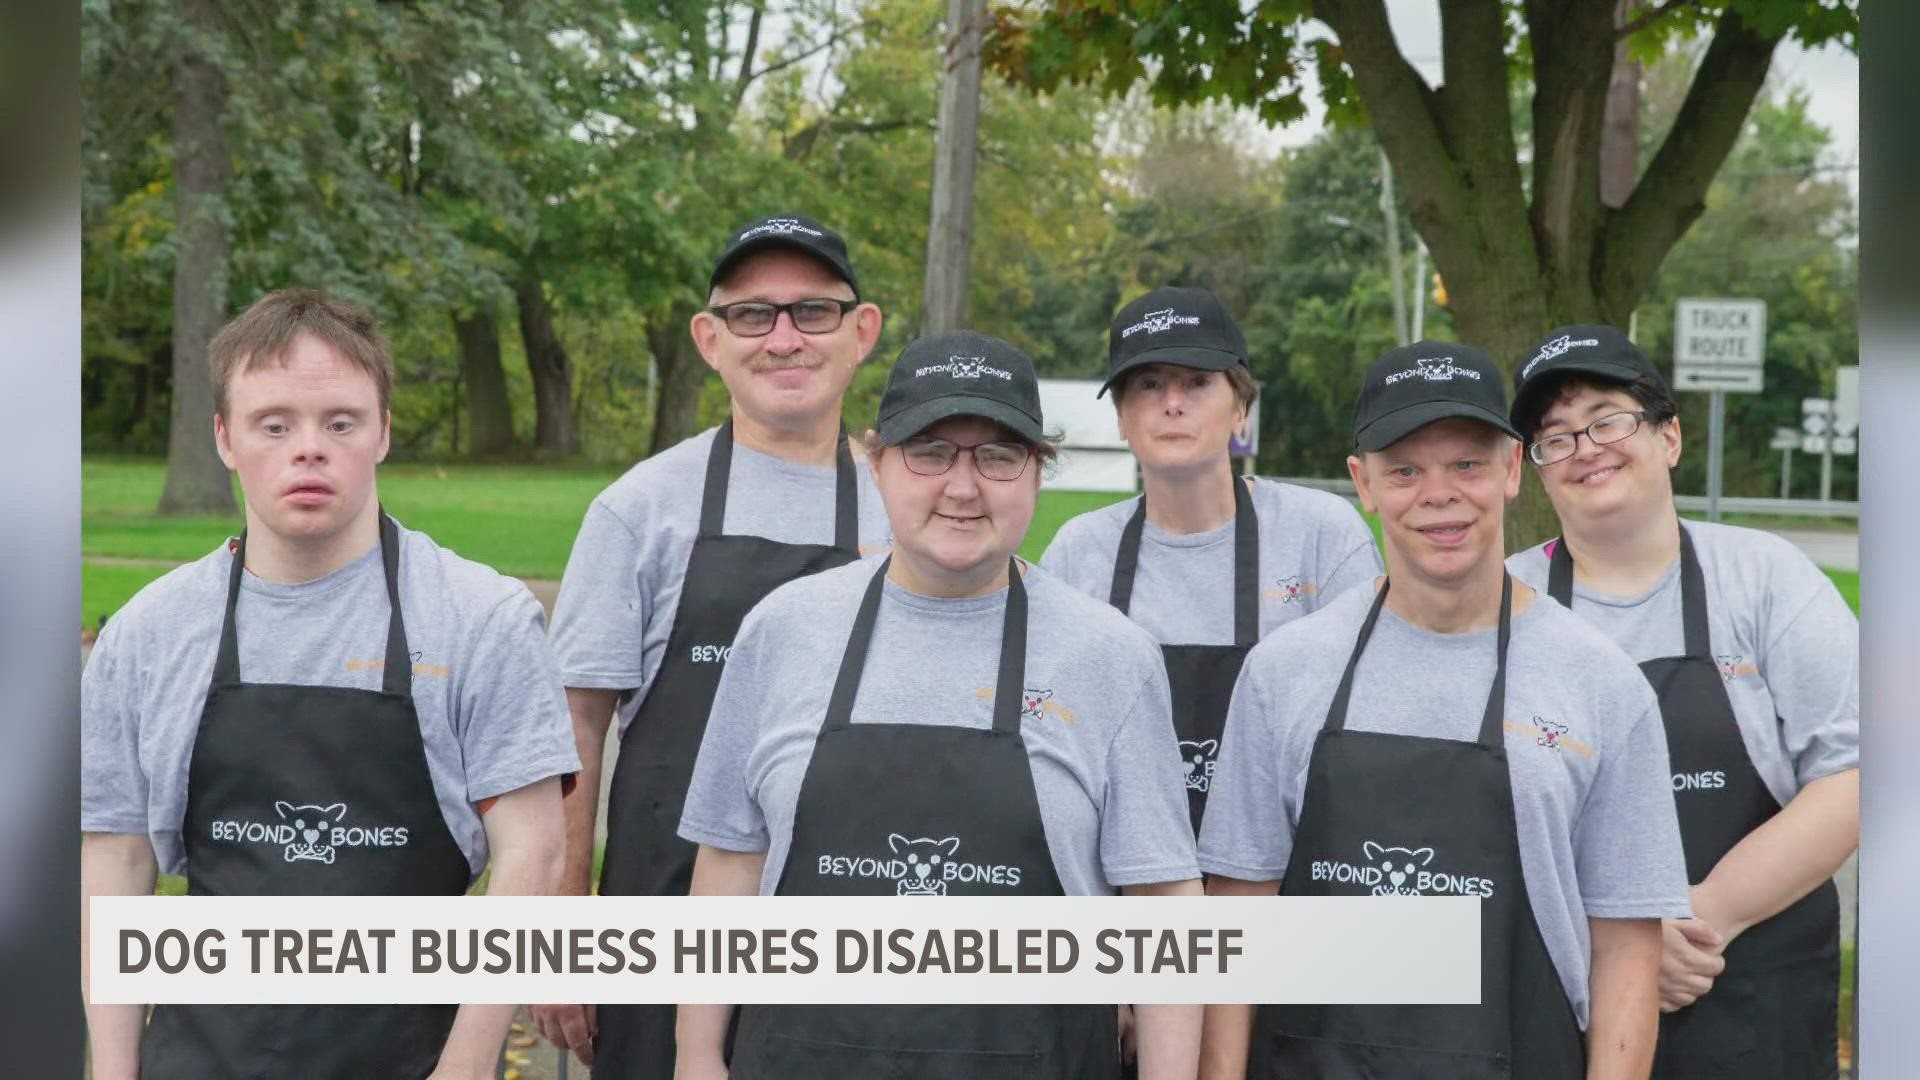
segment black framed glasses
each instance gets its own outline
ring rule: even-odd
[[[843,322],[844,315],[859,305],[860,301],[831,298],[806,298],[783,304],[764,301],[741,301],[708,308],[710,313],[721,318],[732,334],[743,337],[759,337],[771,333],[781,312],[787,313],[797,331],[808,334],[825,334],[837,330]]]
[[[1568,459],[1576,452],[1578,436],[1585,434],[1594,445],[1603,445],[1621,441],[1634,435],[1641,423],[1651,418],[1651,412],[1642,410],[1617,412],[1600,417],[1582,429],[1558,433],[1535,441],[1528,447],[1528,456],[1537,466],[1546,466]]]
[[[993,441],[967,445],[933,437],[915,436],[900,444],[903,459],[909,470],[922,476],[936,476],[945,474],[952,468],[962,451],[970,453],[976,470],[982,478],[998,481],[1011,481],[1021,476],[1032,454],[1031,446],[1019,441]]]

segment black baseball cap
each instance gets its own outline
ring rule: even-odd
[[[1649,381],[1671,394],[1665,379],[1640,350],[1618,328],[1602,324],[1560,326],[1532,345],[1515,373],[1513,403],[1508,417],[1516,426],[1531,425],[1538,412],[1539,398],[1561,381],[1561,377],[1572,372],[1590,375],[1609,381],[1629,383]]]
[[[880,401],[876,427],[884,445],[896,445],[942,420],[956,416],[977,416],[1002,424],[1036,445],[1044,440],[1037,376],[1032,361],[1020,349],[998,338],[970,331],[953,331],[922,337],[908,344],[897,357]]]
[[[1361,451],[1381,451],[1427,424],[1453,417],[1477,420],[1517,439],[1521,438],[1508,420],[1503,375],[1485,352],[1470,345],[1425,340],[1390,350],[1368,367],[1354,408],[1353,443]]]
[[[1095,397],[1104,395],[1126,372],[1141,365],[1158,363],[1219,372],[1247,364],[1247,345],[1241,331],[1213,292],[1202,288],[1162,286],[1124,305],[1110,326],[1107,376]]]
[[[801,251],[824,263],[847,283],[858,297],[859,289],[844,238],[812,218],[794,214],[758,218],[731,232],[710,274],[709,293],[742,260],[761,251],[778,248],[789,248]]]

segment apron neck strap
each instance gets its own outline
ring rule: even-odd
[[[1711,660],[1711,652],[1704,576],[1688,531],[1683,525],[1680,529],[1680,569],[1684,642],[1687,654],[1691,658]]]
[[[411,659],[399,598],[399,541],[396,523],[380,508],[379,531],[383,572],[390,609],[390,615],[383,672],[383,690],[390,694],[406,695],[411,693]],[[246,535],[244,530],[235,544],[224,611],[223,625],[212,680],[215,685],[236,684],[241,681],[238,655],[236,611],[245,567]]]
[[[1704,577],[1688,530],[1683,524],[1679,528],[1679,553],[1683,627],[1685,655],[1692,658],[1703,659],[1710,656],[1706,595]],[[1570,608],[1572,599],[1574,563],[1564,537],[1555,539],[1549,567],[1548,592],[1551,598]]]
[[[1235,645],[1250,648],[1259,639],[1258,577],[1259,524],[1246,483],[1237,476],[1232,478],[1235,501],[1234,537],[1234,577]],[[1124,614],[1129,612],[1146,517],[1144,494],[1123,531],[1116,557],[1109,598],[1110,604]]]
[[[1018,563],[1009,559],[1009,579],[993,709],[993,730],[997,733],[1018,733],[1022,707],[1027,621],[1027,599]],[[852,708],[864,669],[891,558],[884,559],[868,584],[850,633],[822,725],[823,732],[850,728]]]
[[[1502,592],[1498,616],[1496,670],[1483,713],[1479,742],[1495,748],[1502,744],[1507,657],[1511,634],[1512,577],[1503,572]],[[1391,583],[1390,579],[1382,584],[1362,626],[1328,711],[1323,731],[1339,731],[1344,729],[1358,661],[1374,631],[1388,595]]]
[[[700,537],[718,537],[724,534],[725,512],[734,444],[733,421],[730,416],[717,430],[710,449],[704,480],[699,529]],[[843,423],[836,443],[835,548],[851,552],[858,551],[857,481],[847,435]]]

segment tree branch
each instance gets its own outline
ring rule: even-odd
[[[1668,15],[1680,9],[1696,5],[1698,0],[1667,0],[1667,2],[1651,7],[1635,18],[1626,22],[1615,31],[1615,39],[1625,39],[1659,21]]]
[[[930,119],[896,119],[847,123],[828,117],[808,125],[784,141],[783,156],[788,160],[801,160],[809,156],[820,137],[830,133],[861,134],[875,134],[912,127],[923,127],[931,131],[935,126]]]
[[[745,83],[799,63],[833,46],[838,40],[839,30],[837,26],[829,35],[827,39],[798,53],[767,65],[752,73],[741,84],[744,89]]]
[[[1626,203],[1606,222],[1597,276],[1602,305],[1609,316],[1622,321],[1669,251],[1704,209],[1707,191],[1741,134],[1752,105],[1763,86],[1779,37],[1755,33],[1731,7],[1723,14],[1669,133]]]
[[[754,76],[751,72],[765,10],[763,3],[756,3],[752,9],[746,40],[741,56],[732,97],[733,107],[737,110]]]
[[[1352,69],[1378,138],[1387,149],[1400,175],[1422,177],[1420,184],[1409,187],[1408,197],[1417,219],[1424,210],[1429,216],[1456,212],[1463,195],[1451,164],[1435,110],[1434,93],[1396,46],[1382,0],[1313,0],[1313,13],[1335,31],[1344,58]]]
[[[1586,304],[1573,304],[1570,296],[1589,296],[1588,281],[1600,213],[1599,180],[1606,100],[1614,63],[1613,5],[1592,0],[1528,0],[1524,6],[1534,66],[1531,226],[1549,291],[1566,290],[1551,303],[1555,310],[1571,311]]]

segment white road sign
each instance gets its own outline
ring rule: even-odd
[[[1835,455],[1845,456],[1854,454],[1858,448],[1856,438],[1849,436],[1837,436],[1832,439],[1832,450]]]
[[[1759,392],[1763,386],[1765,330],[1765,302],[1757,299],[1683,299],[1677,302],[1674,328],[1675,350],[1675,388],[1681,390],[1741,392]]]
[[[1782,427],[1777,428],[1771,443],[1771,449],[1780,450],[1798,449],[1801,445],[1802,436],[1798,429]]]
[[[1844,366],[1836,369],[1836,391],[1833,409],[1835,430],[1844,435],[1850,435],[1858,429],[1860,412],[1860,383],[1858,366]]]
[[[1821,434],[1808,434],[1803,436],[1800,448],[1805,453],[1818,455],[1826,452],[1828,443],[1828,436]]]

